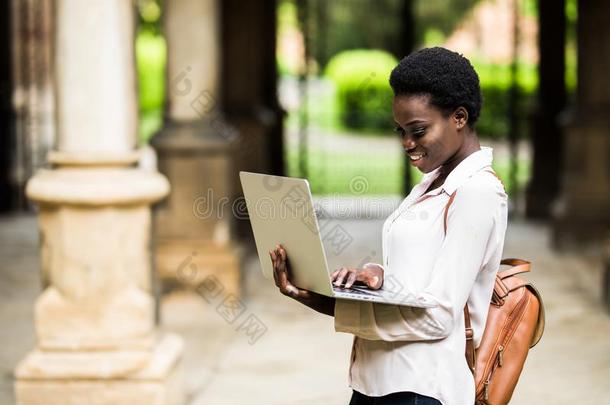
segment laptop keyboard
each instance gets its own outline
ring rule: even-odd
[[[378,297],[382,295],[377,291],[364,288],[355,287],[353,286],[349,288],[338,287],[333,285],[333,290],[336,292],[348,293],[360,295],[371,296],[376,296]]]

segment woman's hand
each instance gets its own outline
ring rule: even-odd
[[[273,266],[273,274],[275,282],[281,293],[292,298],[309,307],[323,314],[334,316],[335,299],[307,290],[298,288],[291,283],[290,278],[290,269],[286,251],[282,245],[277,245],[274,250],[269,251]]]
[[[345,284],[344,288],[350,288],[354,283],[359,282],[374,290],[380,289],[383,284],[384,276],[383,269],[379,266],[374,265],[367,265],[362,269],[344,267],[334,271],[331,275],[331,279],[335,286],[341,286],[345,279]]]
[[[269,251],[269,252],[273,266],[273,274],[276,286],[277,286],[282,294],[289,296],[295,299],[303,298],[306,299],[310,298],[310,293],[308,290],[300,289],[293,285],[290,280],[290,270],[288,262],[286,250],[284,249],[282,245],[276,245],[276,249]]]

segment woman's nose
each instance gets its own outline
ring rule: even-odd
[[[416,144],[411,136],[405,135],[402,140],[403,148],[406,150],[412,149],[416,147]]]

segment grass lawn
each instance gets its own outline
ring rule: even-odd
[[[404,165],[403,157],[399,149],[395,155],[366,150],[353,150],[347,149],[335,150],[310,148],[308,155],[308,179],[314,194],[323,195],[402,195],[402,184]],[[529,159],[517,159],[516,188],[509,183],[510,162],[508,158],[496,157],[493,164],[494,169],[504,183],[508,193],[512,197],[524,189],[529,179],[530,163]],[[287,148],[287,172],[289,176],[300,177],[298,166],[298,149]],[[421,180],[422,175],[415,167],[410,167],[413,185]]]

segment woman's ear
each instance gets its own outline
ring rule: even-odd
[[[459,130],[463,129],[467,124],[468,120],[468,111],[463,107],[459,107],[454,111],[453,115],[453,119],[456,125],[456,128]]]

